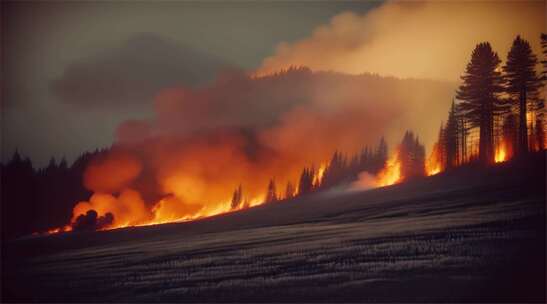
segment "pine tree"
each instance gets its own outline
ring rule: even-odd
[[[458,139],[458,124],[456,114],[456,110],[455,103],[453,102],[449,112],[447,123],[444,132],[444,142],[446,154],[446,168],[450,169],[458,165],[459,154]]]
[[[505,73],[506,87],[506,92],[516,100],[518,100],[519,117],[518,140],[518,154],[528,152],[528,143],[527,108],[527,104],[531,97],[537,95],[540,84],[540,80],[536,74],[535,67],[537,60],[536,56],[534,55],[528,42],[517,36],[515,39],[507,57],[507,63],[503,68]]]
[[[414,136],[413,132],[407,130],[404,135],[401,143],[399,147],[399,157],[401,164],[401,174],[405,180],[406,180],[425,175],[425,148],[420,143],[418,138]]]
[[[541,151],[545,149],[545,132],[544,128],[543,121],[539,116],[536,120],[535,135],[536,147],[537,151]]]
[[[446,169],[447,156],[446,145],[446,136],[445,128],[443,122],[441,122],[441,125],[439,131],[437,143],[438,155],[439,160],[440,164],[440,170],[443,170],[442,171]]]
[[[543,33],[541,35],[541,44],[543,56],[544,57],[542,61],[543,70],[542,71],[542,79],[543,81],[547,81],[547,34]]]
[[[479,157],[482,163],[491,163],[494,161],[493,138],[494,118],[501,110],[506,108],[502,101],[498,98],[500,93],[503,91],[502,78],[498,68],[500,61],[499,57],[492,49],[488,42],[484,42],[477,45],[472,53],[471,60],[467,65],[465,73],[462,77],[463,83],[457,90],[457,97],[460,101],[459,108],[462,114],[471,127],[479,127]]]
[[[414,176],[425,176],[425,148],[420,142],[418,136],[416,136],[415,139],[413,151],[414,156],[413,159],[413,168]]]
[[[511,156],[515,154],[515,147],[518,139],[517,130],[517,118],[515,114],[509,113],[511,114],[506,115],[503,122],[502,129],[502,139],[504,143],[506,149],[506,153]]]
[[[269,203],[271,202],[275,202],[278,200],[276,186],[274,179],[270,179],[267,190],[267,194],[266,197],[265,202]]]
[[[461,113],[458,106],[456,106],[457,113],[458,127],[458,137],[460,144],[459,143],[460,149],[460,164],[468,161],[468,157],[467,152],[468,149],[467,144],[467,137],[469,133],[469,130],[466,121],[465,117]]]
[[[242,193],[242,188],[241,184],[240,184],[233,194],[231,204],[231,208],[234,209],[238,208],[241,204],[243,200]]]
[[[311,170],[307,168],[304,168],[300,176],[299,183],[299,193],[297,194],[306,194],[312,191],[313,187],[313,174]]]
[[[388,149],[387,144],[383,136],[381,138],[377,147],[376,150],[371,157],[370,170],[371,173],[375,174],[379,172],[384,167],[386,162],[388,158]]]
[[[285,197],[285,199],[289,199],[293,197],[294,197],[295,193],[295,189],[293,183],[289,181],[286,186]]]
[[[331,187],[335,185],[341,181],[344,176],[345,165],[342,154],[337,151],[335,151],[324,173],[321,187]]]

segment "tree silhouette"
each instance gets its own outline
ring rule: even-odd
[[[544,57],[542,61],[543,70],[542,71],[542,79],[543,81],[547,81],[547,34],[543,33],[541,35],[541,42],[543,57]]]
[[[538,117],[536,120],[535,134],[536,148],[537,152],[545,149],[545,132],[542,119]]]
[[[388,158],[388,149],[387,144],[383,136],[382,136],[378,145],[374,159],[373,173],[376,173],[380,171],[384,166]]]
[[[330,187],[334,186],[342,181],[347,175],[347,169],[345,160],[341,153],[337,151],[335,151],[328,165],[325,170],[323,177],[322,183],[321,187]]]
[[[534,55],[528,42],[517,35],[507,56],[507,63],[503,68],[505,73],[506,87],[506,92],[511,96],[518,100],[519,120],[517,154],[528,152],[528,136],[527,119],[526,115],[527,111],[527,104],[530,97],[536,96],[540,85],[540,80],[536,74],[535,69],[537,62],[536,56]]]
[[[488,42],[484,42],[477,45],[472,53],[471,60],[468,64],[465,72],[462,77],[463,83],[457,90],[457,98],[460,100],[459,107],[466,120],[472,127],[479,127],[479,157],[482,163],[492,163],[494,160],[493,139],[494,117],[507,106],[497,97],[503,90],[501,73],[498,68],[500,61],[499,57],[492,49]]]
[[[444,143],[446,154],[446,169],[450,169],[458,165],[459,155],[458,123],[456,111],[456,107],[453,101],[449,113],[448,118],[444,132]]]
[[[399,158],[401,162],[401,174],[405,180],[411,179],[425,175],[425,148],[420,144],[418,137],[414,136],[413,132],[407,131],[404,135],[401,143],[399,147]]]
[[[298,194],[301,195],[306,194],[312,191],[313,187],[313,171],[307,168],[304,168],[300,176],[299,183],[299,190]]]
[[[11,159],[5,164],[0,165],[1,179],[1,213],[2,239],[8,239],[36,232],[44,231],[62,226],[69,222],[72,216],[72,209],[77,202],[89,199],[91,192],[83,186],[82,181],[84,171],[91,159],[107,150],[97,150],[93,152],[86,152],[76,159],[72,165],[68,166],[66,160],[62,160],[58,163],[52,158],[45,168],[34,169],[29,158],[23,157],[16,151]]]
[[[265,202],[269,203],[278,201],[276,186],[274,179],[270,179],[268,186],[267,193],[266,197]]]
[[[515,114],[511,113],[506,115],[503,122],[502,129],[502,139],[505,145],[506,150],[508,155],[514,155],[515,151],[515,147],[517,142],[518,137],[517,130],[517,118]]]
[[[295,188],[293,184],[289,181],[286,186],[285,195],[285,199],[289,199],[293,197],[294,197],[295,193]]]
[[[236,209],[241,205],[243,201],[242,192],[242,188],[241,183],[236,190],[234,192],[232,197],[231,206],[232,209]]]

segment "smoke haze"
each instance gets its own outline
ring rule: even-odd
[[[265,59],[256,73],[262,75],[293,65],[304,65],[316,70],[330,70],[355,74],[369,72],[400,77],[409,77],[439,79],[457,81],[462,73],[473,49],[476,44],[483,41],[489,41],[500,56],[504,60],[514,38],[519,35],[530,41],[536,54],[540,54],[540,33],[545,30],[545,1],[444,1],[416,2],[407,2],[389,2],[362,15],[351,12],[342,13],[332,18],[329,24],[318,27],[310,37],[291,43],[281,43],[273,55]]]

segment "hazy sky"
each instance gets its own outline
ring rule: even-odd
[[[58,158],[64,155],[71,161],[82,151],[109,146],[112,142],[116,125],[127,118],[139,118],[151,115],[150,100],[159,87],[177,83],[199,85],[213,78],[217,70],[228,68],[254,69],[259,66],[263,58],[273,55],[279,43],[296,41],[310,35],[314,28],[326,22],[335,15],[345,11],[363,13],[380,3],[374,2],[324,2],[206,1],[186,2],[148,1],[136,2],[122,1],[90,2],[62,1],[10,2],[2,1],[2,160],[10,157],[15,148],[29,156],[40,166],[45,165],[52,155]]]

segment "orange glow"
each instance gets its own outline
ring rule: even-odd
[[[401,171],[401,162],[399,158],[399,151],[395,151],[386,162],[385,166],[378,174],[376,178],[376,183],[378,187],[382,187],[392,185],[397,183],[402,180]]]
[[[439,150],[438,143],[435,143],[433,147],[432,151],[430,155],[426,161],[425,168],[426,166],[426,175],[429,176],[437,174],[441,172],[442,170],[442,163],[440,155],[441,155]]]
[[[324,163],[322,164],[321,164],[319,168],[315,173],[314,177],[313,178],[313,187],[317,187],[320,186],[321,183],[326,169],[326,164]]]
[[[509,159],[509,156],[507,152],[507,149],[505,141],[502,140],[498,145],[496,148],[495,155],[495,162],[498,163],[506,161]]]

